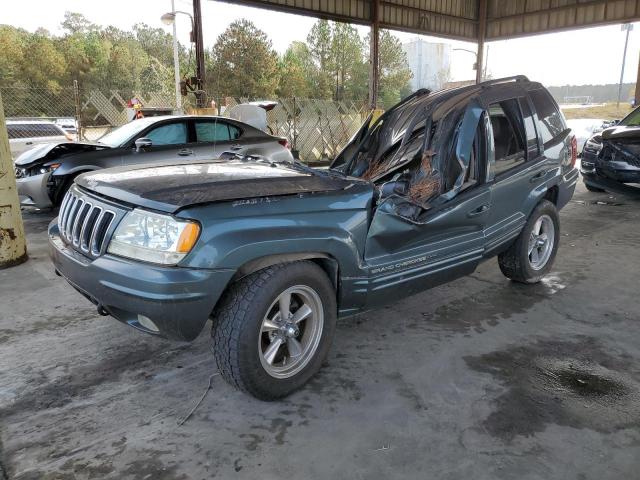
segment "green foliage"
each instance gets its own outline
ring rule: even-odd
[[[388,108],[410,93],[410,87],[409,83],[412,77],[400,40],[394,36],[387,30],[381,30],[379,42],[379,83],[380,101],[384,109]]]
[[[307,97],[311,96],[313,89],[312,79],[308,76],[308,72],[312,71],[313,66],[313,62],[310,51],[304,42],[293,42],[279,61],[279,73],[280,77],[277,92],[278,96],[285,97]]]
[[[310,90],[314,97],[326,99],[364,101],[368,95],[369,63],[369,36],[362,39],[355,28],[349,24],[319,20],[314,25],[307,38],[306,48],[299,42],[294,42],[281,60],[281,77],[278,92],[289,92],[293,95],[304,96],[304,92]],[[388,107],[410,93],[410,84],[411,74],[399,39],[386,30],[380,32],[380,102],[383,107]]]
[[[173,38],[168,32],[145,24],[137,24],[131,33],[111,26],[103,27],[92,23],[80,14],[67,11],[62,24],[63,34],[55,37],[43,29],[32,33],[6,25],[0,25],[0,87],[24,87],[35,88],[50,95],[59,95],[62,88],[70,88],[76,79],[84,90],[118,90],[123,98],[135,92],[173,92]],[[305,42],[293,42],[284,54],[279,58],[266,34],[246,19],[231,23],[218,38],[212,50],[207,52],[206,89],[210,96],[229,96],[258,98],[287,97],[306,97],[364,102],[368,95],[369,57],[369,40],[359,35],[358,30],[349,24],[320,20],[315,23]],[[380,34],[380,102],[387,108],[409,92],[410,72],[398,38],[383,29]],[[182,76],[195,74],[195,60],[187,49],[180,45],[179,52]]]
[[[252,22],[243,19],[232,23],[218,38],[212,50],[212,65],[209,70],[207,86],[210,93],[234,96],[263,97],[270,97],[274,95],[278,84],[278,57],[265,33],[257,28]]]
[[[0,48],[4,52],[0,57],[0,87],[28,87],[57,96],[64,87],[70,88],[76,79],[83,89],[118,90],[125,97],[136,92],[167,91],[173,89],[173,51],[172,36],[160,29],[143,24],[136,25],[133,32],[126,32],[113,27],[103,27],[93,24],[80,14],[67,12],[61,25],[64,32],[62,36],[56,37],[43,30],[31,33],[8,26],[0,26]],[[180,46],[180,52],[186,67],[186,50]]]

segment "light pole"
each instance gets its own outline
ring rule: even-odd
[[[162,15],[161,20],[165,25],[173,25],[173,45],[174,67],[175,90],[176,100],[176,110],[180,113],[182,113],[182,98],[180,85],[179,54],[177,36],[175,18],[178,13],[186,15],[190,17],[193,32],[193,16],[187,12],[179,11],[175,10],[174,0],[171,0],[172,11]]]
[[[630,31],[633,30],[633,24],[621,24],[621,30],[626,32],[624,48],[622,62],[618,91],[617,104],[617,108],[619,108],[624,73],[626,57],[627,50]]]
[[[476,60],[473,65],[473,69],[477,71],[478,67],[478,53],[475,51],[469,49],[461,48],[454,48],[453,51],[464,51],[472,54],[475,56]],[[477,78],[481,78],[477,75],[476,76]]]

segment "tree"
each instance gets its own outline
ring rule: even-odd
[[[256,27],[252,22],[243,19],[233,22],[218,38],[212,50],[212,66],[209,70],[207,82],[207,90],[211,93],[235,96],[258,97],[270,97],[274,95],[278,84],[278,58],[267,35]]]
[[[308,97],[312,91],[312,83],[308,73],[313,70],[313,64],[309,50],[304,42],[293,41],[280,60],[279,64],[280,78],[277,93],[280,97]]]
[[[318,98],[331,98],[334,90],[333,85],[334,80],[333,71],[334,71],[332,45],[332,31],[330,22],[322,19],[315,23],[307,37],[307,42],[309,50],[314,65],[313,70],[308,72],[310,78],[312,82],[314,95]]]
[[[2,50],[2,55],[0,55],[0,86],[11,86],[20,81],[21,77],[21,70],[24,60],[24,51],[26,40],[29,34],[25,31],[6,25],[0,25],[0,47]]]
[[[85,34],[91,31],[95,31],[99,29],[96,25],[92,23],[85,17],[82,14],[73,12],[66,11],[64,15],[64,19],[61,24],[62,28],[71,34]]]
[[[32,86],[45,88],[53,93],[58,93],[61,87],[60,80],[63,76],[65,72],[65,61],[64,57],[56,47],[56,46],[47,31],[39,30],[28,39],[24,48],[21,76]]]
[[[402,98],[410,93],[411,89],[409,83],[412,77],[407,61],[405,52],[402,49],[402,45],[399,39],[393,35],[387,30],[380,30],[379,49],[379,96],[382,107],[387,108],[398,102]]]
[[[347,23],[338,23],[333,24],[331,48],[333,72],[335,79],[335,85],[334,100],[340,100],[350,97],[355,92],[360,92],[356,82],[361,81],[357,74],[360,68],[364,62],[363,57],[364,44],[356,29]]]
[[[173,36],[160,28],[153,28],[143,23],[134,26],[135,36],[140,45],[147,55],[156,59],[162,64],[168,66],[173,64]],[[184,48],[179,45],[179,49]]]

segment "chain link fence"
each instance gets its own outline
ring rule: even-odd
[[[81,89],[77,85],[55,89],[19,87],[0,87],[7,120],[47,120],[61,124],[66,120],[66,130],[79,140],[94,141],[111,130],[131,120],[130,100],[136,97],[145,108],[175,109],[175,94],[166,91],[152,92],[143,92],[115,90]],[[267,113],[269,132],[276,136],[287,138],[301,160],[308,163],[327,162],[333,158],[357,130],[369,113],[366,102],[340,101],[300,98],[276,98],[277,106]],[[248,98],[216,96],[215,100],[223,116],[228,115],[230,107],[253,100]],[[191,97],[183,99],[183,109],[188,112],[193,106]],[[74,131],[68,126],[70,118],[74,123]]]

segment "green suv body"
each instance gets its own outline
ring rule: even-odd
[[[182,340],[193,340],[212,317],[214,350],[221,373],[232,384],[261,399],[279,398],[300,387],[318,370],[327,353],[337,318],[357,314],[470,273],[484,260],[498,255],[501,271],[513,280],[534,284],[552,267],[559,239],[558,211],[571,199],[577,179],[575,141],[555,103],[542,86],[521,76],[443,92],[418,91],[374,121],[368,120],[327,170],[313,169],[297,163],[272,163],[255,157],[110,169],[80,176],[63,201],[58,218],[49,227],[51,255],[57,272],[96,305],[99,311],[146,332]]]

